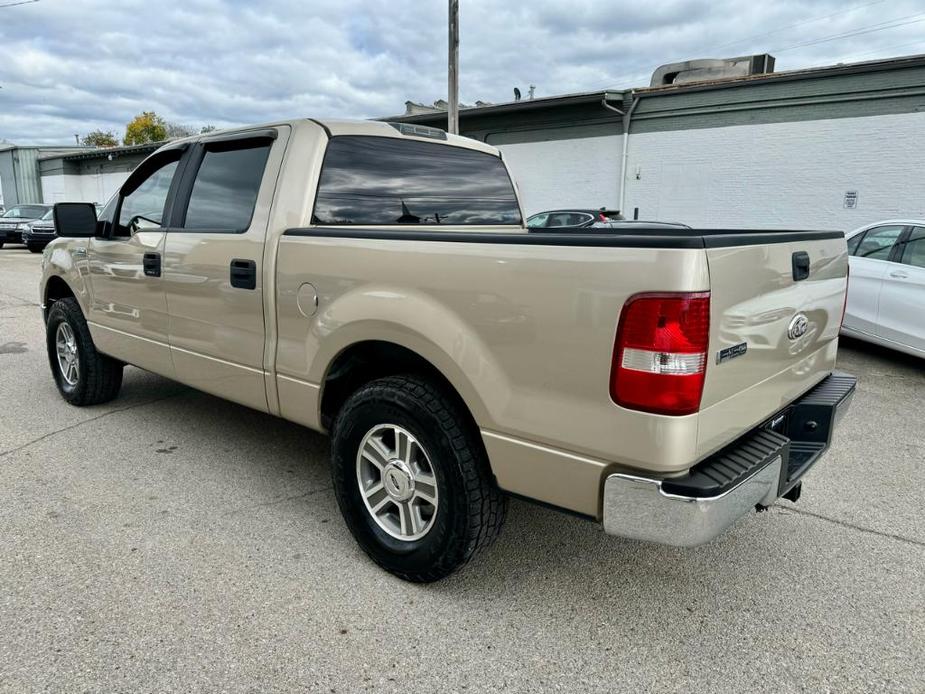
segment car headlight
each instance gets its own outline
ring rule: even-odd
[[[24,231],[28,230],[29,226],[28,224],[22,223],[17,225],[17,230]]]

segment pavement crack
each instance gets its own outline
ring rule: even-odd
[[[863,533],[914,545],[920,548],[925,548],[925,542],[899,535],[880,531],[822,515],[801,509],[793,508],[779,508],[778,511],[784,514],[794,514],[807,516],[826,521],[844,528],[855,530]]]
[[[136,403],[117,409],[111,410],[91,418],[54,430],[14,448],[0,452],[0,459],[23,450],[49,438],[57,435],[94,422],[104,418],[130,410],[164,401],[185,394],[185,391],[180,393],[176,393],[151,400]]]

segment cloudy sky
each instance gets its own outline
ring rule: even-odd
[[[126,122],[142,110],[153,110],[172,121],[197,127],[207,124],[225,126],[298,116],[371,117],[402,113],[406,98],[427,103],[446,96],[446,0],[47,0],[10,5],[24,0],[0,0],[0,138],[21,144],[73,143],[74,134],[101,128],[123,135]],[[762,3],[727,0],[461,0],[461,101],[511,101],[513,87],[535,84],[537,96],[579,91],[647,85],[652,69],[663,63],[692,58],[725,57],[770,51],[781,70],[925,52],[925,4],[920,0],[784,0]]]

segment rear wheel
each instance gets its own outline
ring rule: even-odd
[[[50,310],[46,326],[46,338],[49,361],[56,384],[63,398],[72,405],[82,406],[100,404],[113,399],[121,388],[123,369],[122,363],[97,352],[84,317],[75,298],[66,298],[55,301]]]
[[[0,248],[1,250],[4,246],[5,241],[4,243],[4,241],[0,241]]]
[[[495,540],[503,522],[508,501],[494,483],[482,443],[457,402],[438,385],[412,375],[379,379],[366,385],[349,398],[336,419],[333,435],[333,479],[338,503],[347,524],[359,544],[377,564],[407,581],[433,582],[450,574]]]

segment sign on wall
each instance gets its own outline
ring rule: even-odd
[[[845,209],[853,209],[857,208],[858,198],[858,191],[846,191],[844,198],[844,205],[843,205]]]

